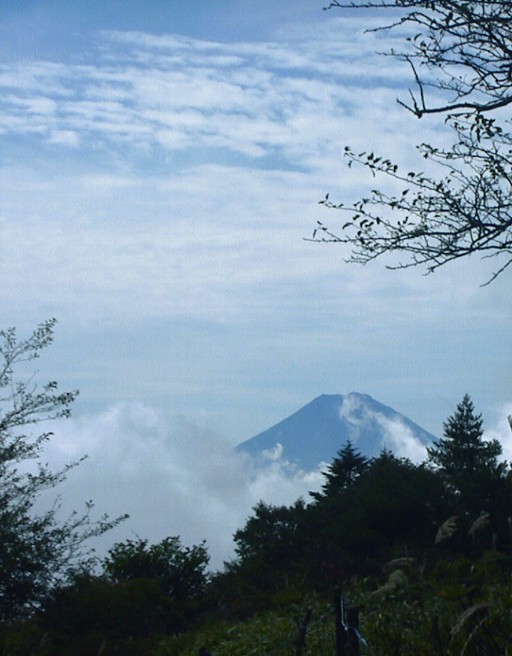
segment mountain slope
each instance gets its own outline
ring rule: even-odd
[[[353,392],[346,395],[321,395],[284,420],[259,434],[243,442],[236,447],[237,451],[259,456],[277,448],[287,460],[295,462],[303,469],[311,470],[317,467],[320,462],[330,462],[340,448],[350,439],[355,447],[363,454],[369,457],[377,456],[383,448],[389,449],[397,455],[407,457],[416,462],[422,461],[425,456],[425,447],[436,438],[406,417],[391,408],[380,403],[368,395]]]

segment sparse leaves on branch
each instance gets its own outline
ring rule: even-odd
[[[402,31],[410,28],[410,33],[401,50],[392,49],[388,54],[410,65],[414,83],[410,93],[410,102],[398,101],[421,118],[425,114],[467,111],[481,113],[494,111],[512,103],[512,8],[509,0],[483,0],[477,1],[457,0],[354,0],[350,2],[333,1],[324,9],[355,9],[370,11],[379,10],[389,16],[387,23],[373,31],[391,30],[400,27]],[[427,97],[430,89],[436,89],[444,95],[444,102],[430,103]]]
[[[122,517],[112,520],[105,516],[98,520],[91,519],[92,503],[88,502],[81,513],[74,512],[64,522],[58,519],[60,504],[58,496],[48,511],[36,511],[35,506],[42,492],[54,489],[80,461],[70,463],[58,471],[53,471],[41,459],[43,447],[51,436],[52,432],[31,432],[38,423],[69,416],[71,403],[77,398],[78,391],[60,392],[55,381],[40,385],[33,374],[23,375],[24,364],[38,358],[41,350],[52,344],[55,322],[54,318],[39,325],[27,339],[19,340],[15,328],[0,331],[0,622],[20,616],[38,606],[56,583],[62,580],[70,569],[79,563],[83,564],[90,554],[85,542],[91,537],[100,535],[122,521]]]
[[[376,177],[390,179],[403,187],[396,195],[376,187],[355,203],[344,204],[330,201],[328,196],[320,203],[352,215],[339,229],[329,227],[320,221],[311,238],[316,241],[344,243],[352,247],[349,261],[364,264],[383,255],[397,255],[388,268],[424,267],[429,274],[449,262],[475,254],[485,257],[497,257],[497,264],[487,282],[491,282],[512,264],[512,137],[508,107],[512,102],[512,3],[505,1],[468,2],[464,0],[395,0],[390,2],[332,2],[327,8],[356,8],[363,11],[381,10],[389,15],[389,22],[379,30],[410,27],[411,31],[401,51],[393,50],[385,54],[410,64],[413,83],[409,102],[398,102],[420,118],[430,114],[443,114],[453,137],[453,143],[445,148],[425,143],[417,147],[419,157],[425,160],[436,174],[404,170],[389,158],[372,152],[357,152],[347,146],[345,153],[349,166],[360,165]]]

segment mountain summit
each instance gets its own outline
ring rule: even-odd
[[[436,438],[406,417],[391,408],[380,403],[368,395],[354,392],[346,395],[321,395],[279,423],[238,445],[235,450],[257,456],[273,457],[276,453],[307,471],[315,469],[321,462],[329,463],[348,439],[366,457],[375,457],[385,448],[390,450],[397,456],[410,458],[414,462],[423,461],[426,455],[426,446]]]

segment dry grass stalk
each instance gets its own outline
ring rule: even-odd
[[[467,639],[461,651],[460,656],[465,656],[467,650],[471,643],[473,639],[477,634],[480,629],[488,619],[487,615],[479,622],[470,634]]]
[[[472,619],[475,615],[488,610],[490,606],[490,602],[480,602],[466,609],[459,617],[455,625],[451,630],[451,635],[452,641],[465,626],[471,618]]]
[[[392,560],[386,563],[383,567],[383,572],[386,574],[398,569],[401,570],[405,569],[409,569],[416,563],[416,559],[411,557],[401,557]]]
[[[390,575],[386,583],[382,586],[376,590],[371,593],[368,598],[379,595],[393,592],[399,588],[406,588],[408,584],[408,579],[405,573],[401,570],[394,570]]]
[[[481,628],[489,619],[489,609],[492,605],[488,602],[480,602],[465,610],[459,618],[454,626],[451,630],[451,637],[450,644],[454,640],[463,629],[471,622],[469,635],[466,640],[460,653],[460,656],[464,656],[471,643]],[[473,622],[482,615],[484,615],[474,625]]]
[[[436,546],[440,542],[451,537],[455,533],[457,529],[457,516],[452,516],[445,521],[439,528],[436,534],[435,541]]]
[[[484,512],[474,521],[468,532],[468,536],[474,536],[475,533],[485,527],[489,523],[490,519],[490,515],[488,512]]]

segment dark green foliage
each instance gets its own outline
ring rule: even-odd
[[[201,646],[214,656],[243,656],[254,655],[291,656],[298,653],[298,640],[299,626],[304,622],[305,614],[311,612],[311,616],[306,628],[306,653],[318,656],[332,656],[334,652],[334,635],[332,629],[332,615],[330,605],[324,601],[313,597],[260,613],[256,614],[242,622],[209,622],[192,633],[174,637],[163,641],[156,656],[196,656],[201,653]]]
[[[73,514],[64,522],[57,521],[58,501],[46,512],[34,513],[34,507],[42,493],[54,488],[65,479],[68,471],[79,463],[71,463],[58,472],[51,471],[41,459],[44,445],[51,437],[51,432],[32,433],[31,428],[47,420],[68,417],[77,392],[59,392],[57,384],[54,380],[39,386],[32,372],[26,373],[26,365],[39,357],[41,351],[52,343],[55,324],[55,320],[49,320],[39,325],[27,339],[19,341],[14,328],[0,332],[0,621],[6,621],[29,613],[40,605],[52,588],[65,577],[68,570],[89,556],[85,541],[108,530],[123,518],[111,522],[105,517],[98,522],[92,521],[90,515],[92,504],[87,504],[83,514]]]
[[[244,615],[247,608],[266,607],[275,594],[291,585],[301,585],[304,581],[304,546],[308,542],[303,530],[303,519],[306,513],[304,501],[300,500],[291,506],[275,506],[261,502],[255,506],[254,513],[247,521],[244,527],[236,531],[234,535],[237,558],[226,565],[226,572],[220,575],[215,587],[219,591],[225,587],[226,579],[231,581],[237,591],[235,605],[238,614]]]
[[[333,634],[316,602],[306,608],[300,603],[316,594],[330,596],[335,585],[349,591],[362,606],[362,628],[375,654],[501,654],[512,626],[509,609],[511,563],[509,517],[512,504],[512,488],[508,466],[500,460],[501,444],[483,440],[483,423],[467,394],[444,424],[444,435],[429,448],[427,464],[416,465],[387,451],[368,461],[348,441],[326,469],[323,487],[308,503],[300,500],[288,507],[259,503],[242,528],[235,532],[236,558],[215,575],[207,575],[208,555],[204,544],[182,547],[179,537],[169,537],[154,545],[141,538],[116,544],[103,561],[101,574],[95,574],[83,540],[106,530],[113,522],[89,523],[90,506],[63,524],[56,521],[57,506],[39,515],[32,511],[39,494],[60,483],[74,463],[56,474],[40,463],[41,450],[50,433],[33,435],[24,429],[47,418],[66,416],[76,393],[60,394],[53,382],[40,389],[33,383],[14,380],[16,365],[34,359],[52,339],[54,322],[46,322],[26,342],[18,342],[13,330],[1,333],[0,353],[5,364],[0,371],[0,487],[0,648],[5,654],[51,656],[98,654],[190,654],[210,640],[217,653],[288,653],[300,644],[320,655],[332,652]],[[182,637],[178,636],[205,621],[219,629]],[[381,575],[382,564],[391,559],[394,564]],[[253,614],[260,613],[272,623],[260,622]],[[307,628],[300,621],[312,612]],[[235,619],[245,624],[228,624]]]
[[[486,479],[503,478],[506,468],[506,464],[498,462],[498,458],[502,452],[501,444],[497,440],[483,441],[483,423],[481,415],[476,415],[470,397],[466,394],[454,413],[444,424],[444,436],[427,449],[430,462],[439,469],[440,474],[449,486],[457,493],[474,503],[476,488]],[[478,495],[483,505],[478,510],[488,510],[489,500],[486,496],[484,490],[480,489]]]
[[[186,602],[199,597],[203,594],[207,581],[207,577],[205,572],[209,559],[208,553],[204,544],[188,547],[182,546],[179,537],[175,536],[166,538],[159,543],[149,546],[148,541],[140,538],[116,544],[110,551],[103,564],[106,576],[115,583],[140,579],[148,579],[157,580],[168,597],[177,602]]]
[[[512,561],[510,556],[490,550],[477,559],[460,558],[435,560],[434,555],[425,562],[413,564],[402,577],[403,585],[395,587],[390,586],[388,581],[368,593],[368,581],[361,587],[362,619],[362,631],[370,646],[370,654],[398,654],[406,656],[415,654],[457,656],[479,656],[483,654],[502,656],[511,645],[512,618],[510,608]]]
[[[41,620],[43,625],[53,638],[55,650],[61,642],[69,647],[70,641],[88,645],[104,643],[119,650],[111,653],[138,653],[133,645],[156,643],[162,636],[180,632],[190,627],[204,609],[206,588],[208,577],[205,570],[208,562],[208,554],[203,544],[185,548],[177,537],[170,537],[150,546],[146,540],[138,539],[116,544],[103,562],[104,571],[100,577],[83,573],[76,576],[73,582],[56,590],[46,605]]]
[[[442,480],[426,466],[417,466],[405,459],[397,458],[387,451],[369,461],[359,455],[350,444],[339,452],[325,475],[329,477],[321,493],[314,494],[314,502],[308,505],[299,502],[289,507],[258,504],[244,527],[235,533],[237,560],[229,565],[231,575],[243,580],[255,596],[257,591],[275,594],[279,587],[290,586],[327,590],[356,574],[373,573],[381,560],[396,551],[404,552],[432,549],[437,528],[451,508]]]
[[[315,504],[310,509],[311,522],[310,535],[315,535],[316,547],[311,553],[320,570],[320,555],[331,570],[330,585],[334,584],[333,572],[338,571],[338,583],[356,573],[363,574],[373,572],[379,561],[394,551],[411,551],[430,548],[433,543],[436,522],[442,517],[444,500],[443,487],[436,475],[423,466],[416,466],[407,460],[394,457],[390,452],[385,451],[368,463],[364,472],[350,488],[334,496],[317,497]]]
[[[435,553],[426,559],[416,560],[409,558],[381,564],[383,569],[373,577],[352,579],[343,586],[349,601],[360,607],[361,654],[369,656],[503,656],[512,646],[512,618],[510,607],[512,561],[510,555],[492,551],[477,559],[436,560]],[[296,652],[298,627],[307,610],[311,610],[311,618],[305,630],[305,653],[317,656],[332,656],[335,652],[334,614],[329,598],[310,594],[285,605],[259,612],[242,622],[208,622],[189,633],[163,640],[157,656],[196,656],[203,645],[215,656],[283,654],[287,656]]]
[[[306,508],[302,501],[297,501],[292,507],[276,506],[260,502],[254,507],[254,515],[248,519],[244,528],[237,530],[234,535],[237,555],[242,559],[252,558],[256,556],[261,556],[265,559],[271,559],[273,566],[286,562],[290,553],[297,546],[298,534],[300,530],[300,521]]]
[[[497,440],[483,441],[483,424],[482,415],[475,415],[473,403],[467,393],[457,407],[455,412],[444,424],[444,435],[441,440],[435,441],[432,447],[428,448],[428,453],[430,461],[437,466],[457,491],[461,492],[464,487],[464,481],[467,476],[481,471],[489,475],[502,475],[504,468],[497,460],[503,451],[501,445]]]
[[[364,473],[368,466],[368,459],[355,449],[350,439],[343,448],[339,450],[336,456],[328,467],[324,474],[325,480],[320,493],[312,493],[311,496],[315,499],[319,500],[322,498],[340,495],[354,484],[360,476]]]
[[[140,538],[115,545],[103,563],[101,576],[88,575],[86,566],[70,581],[54,590],[43,611],[21,625],[0,626],[0,645],[8,655],[57,656],[99,654],[195,656],[203,646],[216,656],[222,654],[313,653],[320,656],[334,653],[334,624],[331,602],[333,588],[339,585],[352,602],[361,605],[361,631],[368,644],[366,655],[499,656],[511,647],[512,619],[510,612],[512,559],[506,518],[512,503],[507,467],[498,461],[496,445],[482,446],[482,423],[467,396],[445,424],[445,436],[431,447],[431,463],[416,465],[385,450],[377,457],[367,461],[349,444],[342,448],[326,471],[326,483],[309,504],[301,500],[290,506],[274,506],[260,502],[235,536],[236,558],[217,574],[206,576],[207,553],[203,545],[185,548],[175,536],[153,545]],[[483,481],[480,474],[499,483],[490,497],[493,507],[488,516],[469,513],[473,492]]]
[[[454,415],[445,423],[445,437],[429,448],[430,462],[418,465],[384,450],[378,458],[365,459],[349,442],[341,449],[325,472],[325,482],[320,492],[312,494],[312,503],[306,504],[301,501],[290,507],[258,504],[244,527],[235,533],[237,559],[229,565],[229,575],[246,586],[246,593],[255,599],[264,592],[267,603],[280,588],[328,590],[353,576],[374,574],[383,560],[396,556],[410,555],[425,556],[436,548],[451,555],[489,548],[492,544],[509,545],[507,517],[512,503],[512,491],[505,464],[497,461],[501,448],[497,442],[485,442],[482,437],[482,420],[475,413],[469,397],[465,397]],[[438,533],[440,526],[449,519],[443,532]]]
[[[165,632],[167,619],[169,609],[161,583],[155,579],[136,579],[116,584],[103,577],[86,577],[56,591],[45,607],[44,620],[45,626],[56,634],[63,636],[81,636],[102,635],[107,638],[137,637],[147,635],[152,632]]]
[[[436,469],[441,479],[454,499],[456,512],[461,523],[467,523],[466,531],[483,512],[489,516],[490,526],[494,532],[495,537],[508,538],[507,518],[510,513],[510,505],[512,489],[507,474],[507,464],[498,460],[503,450],[498,440],[484,441],[483,436],[483,424],[481,415],[475,414],[474,407],[470,397],[466,394],[454,413],[444,424],[444,435],[428,449],[429,460]]]
[[[376,553],[380,549],[402,544],[412,547],[427,546],[432,540],[433,526],[440,512],[440,507],[443,502],[442,489],[439,481],[426,467],[415,465],[406,459],[393,456],[390,452],[384,451],[378,458],[374,459],[360,482],[354,495],[354,503],[358,511],[359,517],[358,521],[372,530],[376,539],[375,545],[371,550]]]

